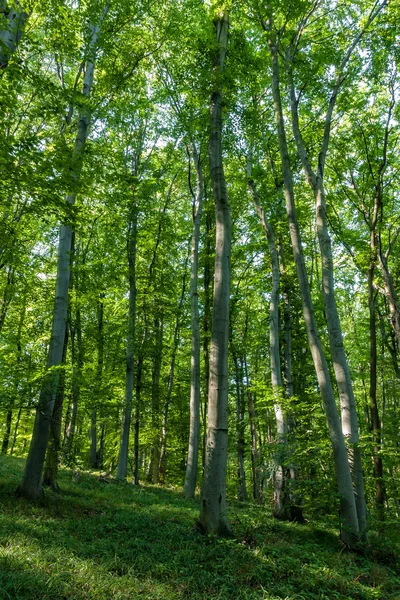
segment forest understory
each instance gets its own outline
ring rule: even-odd
[[[338,540],[337,516],[314,514],[303,525],[278,521],[272,517],[268,508],[245,502],[229,501],[229,518],[235,535],[230,540],[202,534],[196,525],[200,502],[183,498],[181,488],[144,485],[139,487],[107,477],[99,479],[100,472],[60,470],[61,494],[48,491],[42,503],[33,505],[25,500],[15,501],[15,489],[21,477],[24,460],[12,457],[1,457],[0,465],[0,598],[18,600],[133,600],[137,598],[164,600],[180,599],[207,600],[397,600],[400,596],[400,529],[398,523],[388,521],[383,532],[369,531],[369,546],[360,553],[348,551]]]

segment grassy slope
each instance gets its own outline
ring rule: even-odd
[[[393,544],[370,551],[365,557],[343,551],[337,540],[337,532],[329,528],[329,524],[320,523],[316,526],[279,523],[273,520],[263,508],[235,504],[230,511],[230,519],[237,539],[225,540],[201,535],[193,526],[199,510],[198,503],[185,500],[176,491],[148,486],[137,489],[130,485],[101,483],[94,477],[84,473],[77,482],[73,482],[69,471],[63,471],[61,475],[62,496],[48,493],[43,506],[32,506],[25,501],[15,499],[13,493],[21,476],[23,462],[18,459],[0,457],[0,599],[86,599],[168,599],[301,600],[400,600],[399,559]],[[374,544],[382,542],[372,536]]]

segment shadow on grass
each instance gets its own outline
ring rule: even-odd
[[[185,500],[177,491],[149,486],[137,488],[128,484],[107,484],[97,481],[97,477],[83,474],[78,482],[73,482],[68,471],[61,472],[62,495],[47,493],[44,505],[33,505],[13,497],[21,473],[22,462],[15,459],[0,459],[0,473],[2,510],[0,516],[0,558],[3,569],[0,574],[0,598],[47,599],[163,599],[278,600],[317,600],[328,599],[357,600],[398,599],[396,575],[381,565],[371,563],[367,558],[341,553],[335,534],[327,529],[272,521],[260,507],[234,505],[229,517],[238,538],[229,540],[200,535],[193,526],[199,510],[198,502]]]

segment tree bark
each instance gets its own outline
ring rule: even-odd
[[[336,404],[328,367],[319,336],[310,291],[294,200],[293,184],[282,109],[279,76],[278,54],[275,40],[271,34],[271,20],[267,23],[263,22],[264,29],[270,34],[269,45],[272,61],[272,86],[280,152],[281,156],[287,214],[292,245],[302,300],[303,312],[309,344],[314,364],[328,425],[332,447],[340,501],[341,529],[341,538],[347,545],[352,546],[360,540],[360,533],[356,505],[347,453]]]
[[[39,499],[42,495],[42,473],[50,432],[51,421],[58,384],[58,368],[61,363],[67,320],[68,293],[70,272],[69,257],[71,249],[72,229],[68,224],[62,224],[60,230],[58,252],[57,275],[52,329],[47,360],[47,371],[43,380],[31,443],[21,484],[18,490],[19,495],[35,500]],[[89,131],[90,117],[86,104],[79,113],[78,122],[78,129],[72,154],[70,169],[71,182],[75,188],[80,179],[83,163],[84,151]],[[108,9],[103,11],[97,25],[91,25],[91,34],[87,54],[87,59],[82,93],[89,98],[93,82],[94,70],[94,64],[100,28]],[[75,190],[66,197],[67,205],[74,205],[76,197]]]
[[[381,423],[377,399],[377,350],[376,317],[374,279],[375,270],[378,257],[378,238],[376,230],[382,203],[382,189],[379,181],[376,188],[374,207],[371,222],[370,242],[371,258],[368,274],[368,295],[369,317],[370,357],[370,373],[369,406],[371,419],[370,424],[373,441],[373,471],[375,482],[375,505],[378,517],[381,522],[384,518],[385,488],[383,476],[383,463],[381,455],[382,438]]]
[[[136,282],[136,263],[137,241],[137,231],[138,211],[135,199],[133,197],[129,218],[127,245],[129,276],[129,306],[128,331],[126,353],[126,376],[125,397],[120,442],[120,446],[117,470],[117,479],[125,480],[127,473],[128,455],[132,408],[134,381],[134,352],[136,321],[136,299],[137,295]]]
[[[248,497],[246,485],[245,461],[245,423],[244,418],[245,412],[244,401],[243,378],[244,374],[236,350],[233,340],[233,335],[231,329],[231,339],[230,344],[232,357],[235,369],[236,401],[236,440],[238,464],[237,474],[238,480],[238,501],[248,501]]]
[[[63,404],[65,387],[65,371],[68,342],[68,329],[66,328],[65,338],[61,366],[58,383],[58,387],[51,422],[50,438],[46,454],[46,459],[43,480],[43,485],[51,488],[54,492],[59,492],[58,477],[59,456],[61,437]]]
[[[291,106],[293,130],[299,155],[310,187],[314,195],[316,206],[316,225],[322,264],[322,291],[326,321],[328,329],[331,354],[340,399],[342,431],[346,442],[355,496],[361,538],[365,537],[367,529],[367,516],[361,455],[359,444],[359,433],[358,420],[352,382],[345,352],[340,319],[336,303],[332,249],[327,220],[326,199],[324,185],[324,168],[325,158],[328,148],[334,101],[331,99],[326,119],[325,130],[319,161],[318,173],[314,172],[307,154],[300,129],[298,114],[298,102],[295,93],[290,66],[288,72],[291,95]],[[333,92],[335,99],[338,90]]]
[[[184,493],[187,498],[193,498],[195,493],[198,465],[198,458],[200,439],[200,338],[198,296],[198,272],[200,229],[202,212],[203,196],[203,177],[201,164],[196,145],[192,141],[192,155],[196,171],[197,181],[196,194],[193,204],[193,230],[191,246],[190,298],[191,312],[191,377],[190,400],[190,422],[188,454],[184,487]]]
[[[0,5],[0,14],[1,18],[0,25],[0,69],[5,69],[8,65],[10,59],[16,50],[23,34],[26,23],[29,17],[29,13],[25,11],[18,1],[13,8],[7,6],[6,0],[1,0]]]
[[[200,523],[207,532],[214,532],[220,535],[232,535],[226,512],[226,473],[228,442],[228,352],[230,277],[231,229],[230,211],[222,158],[222,82],[228,41],[229,19],[229,12],[226,11],[214,21],[216,32],[217,47],[213,71],[213,88],[211,96],[210,123],[209,161],[214,200],[216,208],[216,239],[212,329],[211,333],[208,425],[206,460],[201,499]]]

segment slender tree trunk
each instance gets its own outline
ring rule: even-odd
[[[70,272],[69,257],[71,249],[72,230],[69,225],[61,224],[58,252],[57,274],[53,320],[47,363],[47,371],[43,380],[31,443],[21,484],[18,490],[19,495],[35,500],[42,496],[42,473],[50,432],[51,421],[58,384],[58,368],[61,362],[67,321],[68,293]],[[75,187],[80,179],[83,163],[84,150],[89,131],[90,117],[86,103],[84,103],[78,118],[78,129],[72,154],[70,169],[71,179]],[[91,37],[88,48],[82,95],[89,98],[94,76],[94,64],[99,34],[102,21],[106,14],[106,8],[96,26],[91,26]],[[75,191],[67,196],[67,204],[71,205],[75,204],[76,195]]]
[[[228,352],[230,277],[231,231],[230,211],[222,158],[222,81],[228,41],[229,19],[229,12],[225,11],[214,23],[216,29],[217,49],[213,71],[213,90],[211,95],[209,152],[210,172],[216,209],[216,236],[213,311],[210,353],[209,403],[208,412],[208,426],[206,462],[202,490],[200,520],[204,530],[222,535],[231,535],[226,512],[226,473],[228,442]]]
[[[251,443],[251,455],[252,477],[252,484],[253,500],[260,504],[262,500],[259,462],[259,460],[257,437],[257,418],[254,395],[251,389],[246,358],[242,359],[242,360],[241,368],[245,375],[246,385],[246,389],[250,427]]]
[[[163,336],[164,329],[163,326],[163,316],[158,315],[154,319],[154,339],[153,356],[152,379],[152,427],[153,435],[151,451],[151,458],[148,476],[148,480],[153,484],[157,484],[159,480],[160,448],[161,435],[160,418],[160,378],[162,362]]]
[[[352,382],[344,347],[341,324],[336,302],[332,250],[327,221],[326,200],[323,180],[325,156],[328,148],[333,107],[331,101],[328,112],[319,164],[318,174],[313,171],[303,141],[299,125],[298,112],[298,101],[295,94],[290,68],[288,68],[291,93],[292,124],[299,155],[302,161],[309,185],[314,194],[316,206],[316,225],[322,264],[322,292],[329,337],[331,354],[340,398],[342,431],[346,442],[353,482],[360,532],[361,537],[366,536],[367,524],[367,517],[361,455],[359,444],[359,433],[357,413]]]
[[[135,403],[136,401],[135,410],[134,433],[134,456],[133,477],[133,481],[134,485],[139,485],[139,444],[140,422],[141,396],[143,363],[143,359],[142,348],[139,353],[137,361],[136,374],[136,386]]]
[[[371,253],[371,260],[368,273],[368,294],[369,316],[370,358],[370,374],[369,405],[371,418],[370,425],[373,441],[373,470],[375,482],[375,504],[379,520],[384,520],[385,488],[383,474],[383,464],[381,454],[382,437],[381,424],[377,399],[377,346],[376,323],[375,293],[374,286],[374,276],[377,259],[377,245],[378,247],[376,228],[378,221],[381,204],[381,190],[378,184],[376,195],[373,214],[371,224],[371,237],[370,241]]]
[[[102,291],[99,295],[98,304],[98,315],[97,338],[97,356],[96,379],[94,388],[95,390],[94,406],[91,412],[90,433],[89,464],[92,469],[96,469],[100,468],[99,463],[99,451],[97,445],[97,407],[99,403],[99,399],[102,393],[102,385],[104,358],[104,299],[105,295]]]
[[[238,480],[238,501],[248,501],[248,497],[246,485],[246,477],[244,459],[245,461],[245,425],[244,416],[245,410],[244,406],[243,373],[233,340],[233,336],[231,332],[231,349],[232,357],[235,368],[235,373],[236,395],[237,400],[236,405],[236,440],[238,463],[238,468],[237,472]]]
[[[6,0],[0,0],[0,69],[6,68],[10,59],[16,50],[23,34],[27,19],[29,18],[29,13],[25,11],[19,2],[14,4],[14,7],[7,6]]]
[[[167,465],[167,429],[169,409],[171,402],[174,381],[176,357],[179,341],[179,333],[183,307],[186,290],[188,256],[185,262],[181,293],[178,305],[174,330],[172,351],[166,398],[165,398],[163,414],[161,438],[161,447],[159,467],[159,476],[160,482],[164,484],[166,475]]]
[[[126,353],[126,377],[125,400],[120,441],[120,446],[117,470],[117,479],[125,480],[127,473],[128,455],[132,408],[134,381],[134,352],[136,321],[136,299],[137,295],[136,282],[136,262],[137,240],[137,229],[138,211],[135,199],[133,198],[129,218],[127,246],[129,275],[129,307],[128,330]]]
[[[294,394],[292,375],[292,326],[291,303],[291,291],[285,266],[282,239],[279,241],[278,249],[279,265],[283,290],[283,298],[284,344],[283,358],[284,366],[283,372],[284,380],[285,395],[287,399],[291,399]],[[290,487],[289,491],[290,499],[290,520],[298,522],[304,522],[303,512],[301,507],[303,500],[297,489],[297,483],[299,472],[298,466],[291,458],[295,451],[296,440],[295,427],[296,426],[294,414],[291,411],[288,416],[289,450],[289,455],[288,476],[290,476]]]
[[[200,159],[196,147],[193,141],[192,146],[192,154],[197,176],[197,187],[193,205],[193,230],[191,246],[190,300],[191,308],[191,377],[190,400],[190,422],[188,454],[184,487],[184,493],[187,498],[194,498],[197,477],[200,436],[200,338],[198,296],[198,272],[200,229],[202,212],[203,194],[203,177]]]
[[[270,316],[269,320],[270,332],[270,348],[271,380],[274,397],[274,408],[277,431],[277,443],[278,449],[275,456],[275,466],[273,479],[274,483],[274,506],[273,513],[276,518],[290,520],[291,516],[289,498],[286,479],[287,470],[286,465],[288,454],[288,434],[287,419],[281,405],[283,387],[282,380],[280,358],[279,329],[279,311],[280,275],[278,255],[275,243],[275,236],[272,228],[266,217],[263,209],[260,203],[256,187],[251,175],[251,153],[248,162],[248,183],[259,219],[267,239],[270,257],[272,276],[272,288],[270,304]]]
[[[203,432],[202,445],[202,468],[204,473],[206,457],[207,433],[208,397],[208,384],[210,375],[209,364],[210,346],[211,302],[212,281],[211,240],[211,233],[213,222],[212,216],[207,210],[206,217],[206,230],[205,253],[204,276],[204,303],[203,326],[203,347],[204,369],[204,391],[202,413],[202,428]]]
[[[72,372],[71,395],[72,399],[69,420],[65,438],[63,452],[65,459],[68,463],[73,464],[75,460],[73,449],[74,440],[80,396],[82,371],[84,362],[82,337],[81,314],[79,293],[80,289],[79,265],[80,255],[80,245],[79,241],[75,250],[75,235],[73,235],[70,260],[71,270],[71,280],[70,285],[71,291],[74,287],[76,296],[75,319],[73,319],[73,308],[69,305],[68,318],[70,331]]]
[[[272,59],[273,79],[272,85],[279,144],[282,164],[282,174],[284,183],[286,206],[292,245],[303,305],[303,313],[311,352],[327,419],[332,447],[340,501],[340,513],[342,522],[341,533],[341,538],[347,545],[352,546],[359,541],[360,535],[357,511],[346,447],[336,404],[328,367],[319,336],[311,297],[294,201],[293,184],[282,109],[279,81],[279,68],[276,41],[272,39],[271,30],[271,23],[263,23],[270,36],[269,45]]]
[[[14,450],[18,432],[20,421],[21,416],[22,412],[22,407],[20,406],[17,417],[14,429],[13,441],[11,447],[10,451],[10,455],[13,455]]]

